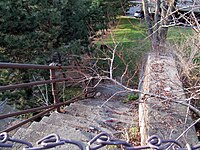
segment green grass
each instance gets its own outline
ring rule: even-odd
[[[144,23],[141,23],[139,19],[133,19],[135,18],[120,16],[122,17],[118,17],[118,21],[116,25],[112,28],[112,33],[108,34],[106,38],[98,42],[98,44],[102,44],[111,46],[113,49],[114,45],[113,39],[116,43],[118,43],[119,44],[117,48],[118,53],[121,53],[126,63],[129,63],[129,71],[133,76],[134,71],[136,68],[138,63],[141,59],[144,54],[149,50],[149,42],[146,34],[145,27]],[[121,76],[125,69],[125,65],[122,62],[119,57],[115,57],[115,61],[114,66],[115,64],[116,69],[114,72],[114,76]],[[135,82],[136,84],[137,79],[138,78],[134,78]]]
[[[126,63],[129,63],[129,73],[133,75],[134,72],[137,67],[137,65],[140,61],[144,54],[146,54],[150,49],[150,43],[148,38],[147,37],[145,23],[138,19],[128,17],[120,16],[122,17],[118,17],[118,21],[116,25],[112,28],[112,32],[111,33],[107,35],[107,37],[99,41],[97,44],[102,45],[100,44],[108,45],[113,48],[114,48],[114,41],[119,44],[117,48],[117,52],[121,53]],[[192,29],[188,28],[174,27],[170,27],[169,30],[167,40],[172,43],[178,43],[189,37],[187,36],[192,34]],[[122,62],[119,57],[115,57],[115,61],[114,66],[117,68],[114,72],[114,76],[121,76],[125,69],[125,65]],[[137,84],[138,79],[137,76],[133,79],[134,81],[134,85]],[[111,58],[111,53],[110,55],[108,54]]]
[[[144,43],[147,43],[148,39],[146,40],[144,40],[146,36],[145,29],[144,23],[143,25],[142,23],[141,25],[140,20],[128,17],[119,17],[118,20],[118,24],[112,29],[113,37],[112,39],[111,35],[109,35],[105,41],[104,40],[105,44],[113,44],[113,38],[116,40],[114,41],[121,43],[124,49],[130,51],[135,49],[138,50],[137,48],[142,46],[141,45],[143,42],[143,45],[140,49],[144,48],[145,51],[147,49],[149,45]]]
[[[167,40],[172,43],[177,43],[177,42],[179,43],[184,40],[189,36],[192,35],[192,30],[191,28],[175,27],[170,27],[168,31],[168,35]]]

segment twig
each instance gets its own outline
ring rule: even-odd
[[[191,110],[195,113],[200,117],[200,111],[196,108],[190,104],[188,104],[183,101],[179,101],[172,100],[174,103],[178,103],[183,105],[189,107],[190,109]]]
[[[125,90],[123,91],[119,91],[115,93],[106,100],[100,107],[101,108],[110,100],[115,96],[118,95],[116,94],[131,92],[129,91]]]
[[[44,100],[46,105],[48,106],[48,95],[46,90],[46,98],[44,93],[43,93],[41,88],[39,88],[41,87],[37,85],[37,87],[41,94]],[[34,75],[32,76],[34,80],[35,82],[36,80],[36,79]],[[47,87],[45,83],[45,88],[47,91]]]
[[[188,133],[188,130],[192,128],[194,125],[200,121],[200,118],[198,119],[193,123],[184,131],[183,131],[179,137],[177,137],[175,141],[178,141],[187,131]],[[172,146],[174,144],[172,144],[165,150],[169,150]]]

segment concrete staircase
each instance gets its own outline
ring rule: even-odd
[[[65,108],[66,113],[62,114],[53,111],[49,117],[45,117],[39,122],[34,122],[27,128],[20,128],[13,136],[13,138],[24,140],[30,142],[35,146],[39,146],[34,143],[40,139],[50,134],[54,133],[59,135],[63,139],[69,139],[79,141],[85,144],[96,135],[101,132],[104,131],[110,134],[114,137],[120,139],[127,140],[123,137],[125,137],[125,133],[129,128],[138,126],[138,119],[137,108],[129,104],[125,104],[118,100],[109,100],[106,104],[102,106],[105,100],[99,99],[87,99],[73,103]],[[59,149],[59,150],[63,149],[74,150],[78,149],[77,146],[67,145],[63,145],[52,149]],[[16,143],[12,149],[16,150],[23,149],[24,145],[17,144]],[[105,147],[101,149],[106,149]]]

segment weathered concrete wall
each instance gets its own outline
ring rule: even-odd
[[[175,101],[184,100],[185,98],[184,92],[182,86],[182,84],[179,79],[178,72],[176,68],[175,61],[172,56],[157,56],[154,54],[149,54],[147,59],[146,66],[144,72],[144,76],[142,85],[141,90],[145,93],[150,93],[164,97],[169,99],[156,98],[147,94],[142,94],[141,97],[139,107],[139,121],[141,136],[141,144],[145,145],[148,137],[155,134],[160,136],[163,139],[175,139],[180,136],[182,132],[186,130],[192,123],[191,117],[187,113],[187,107],[177,103],[172,102]],[[184,147],[186,143],[195,145],[198,142],[194,127],[192,127],[187,133],[178,140]]]

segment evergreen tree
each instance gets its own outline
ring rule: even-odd
[[[76,53],[78,56],[81,52],[81,47],[85,46],[87,48],[89,41],[89,37],[95,35],[97,31],[106,29],[110,20],[116,18],[117,15],[122,12],[121,5],[127,0],[0,0],[0,61],[3,61],[17,63],[24,63],[47,64],[51,61],[51,56],[57,52],[65,54],[66,53]],[[48,79],[48,71],[38,71],[36,72],[24,70],[1,70],[1,75],[7,76],[6,79],[2,76],[0,76],[0,85],[6,85],[12,83],[23,83],[33,80],[32,74],[37,74],[38,78],[43,78]],[[0,98],[4,98],[7,97],[19,104],[27,104],[27,100],[32,98],[32,89],[25,89],[17,92],[12,90],[15,96],[10,96],[8,92],[0,94]],[[71,44],[73,47],[69,49],[65,46]],[[18,95],[17,100],[16,99],[16,95]]]

